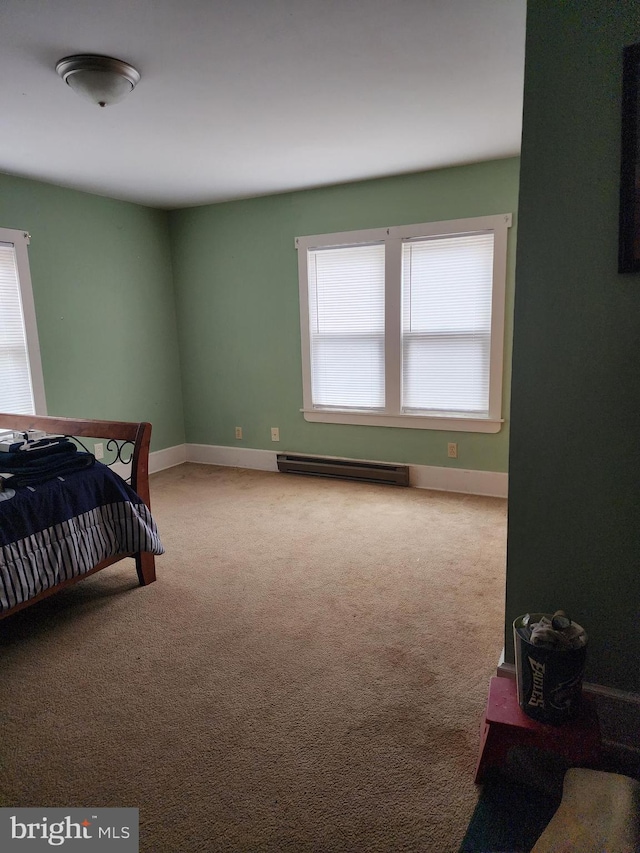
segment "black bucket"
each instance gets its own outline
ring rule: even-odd
[[[526,617],[522,615],[513,622],[518,702],[521,708],[530,717],[542,722],[558,724],[575,718],[580,710],[582,694],[582,681],[586,658],[586,644],[576,649],[552,649],[534,645],[526,637],[523,621]],[[529,626],[546,616],[551,621],[552,614],[537,613],[527,615]]]

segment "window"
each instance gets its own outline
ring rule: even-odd
[[[0,411],[22,414],[46,414],[44,388],[27,251],[29,237],[25,232],[0,228]]]
[[[501,426],[502,375],[507,236],[511,214],[296,238],[299,257],[304,413],[307,421],[498,433]]]

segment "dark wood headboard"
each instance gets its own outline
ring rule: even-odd
[[[126,422],[80,419],[46,416],[0,413],[0,429],[12,429],[18,431],[34,429],[76,437],[84,437],[129,442],[133,445],[131,468],[131,486],[150,508],[150,500],[148,474],[149,462],[149,451],[151,432],[151,424],[147,422]]]

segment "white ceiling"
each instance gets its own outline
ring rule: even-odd
[[[520,147],[526,0],[0,0],[0,171],[163,208],[173,208],[442,167],[518,154]],[[58,59],[73,53],[100,53],[127,60],[143,75],[136,89],[121,103],[102,109],[78,97],[54,72]]]

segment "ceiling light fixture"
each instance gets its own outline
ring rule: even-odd
[[[117,103],[133,90],[140,79],[140,73],[131,65],[121,60],[105,56],[87,54],[68,56],[58,61],[56,71],[65,82],[76,92],[93,103],[103,107]]]

